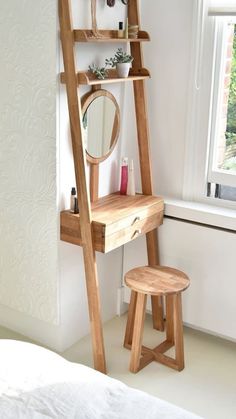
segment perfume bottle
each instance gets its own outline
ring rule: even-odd
[[[119,38],[124,38],[124,35],[123,22],[119,22],[118,37]]]
[[[78,202],[78,198],[76,196],[74,199],[74,214],[78,214],[79,212]]]
[[[129,158],[126,157],[122,158],[121,167],[121,175],[120,190],[120,194],[122,195],[126,195],[127,193],[128,175],[128,159]]]
[[[75,201],[76,195],[76,188],[74,187],[73,186],[71,190],[70,203],[70,210],[74,212]]]
[[[131,160],[129,166],[128,177],[127,194],[127,195],[134,196],[135,194],[135,184],[134,169],[134,165],[133,160]]]

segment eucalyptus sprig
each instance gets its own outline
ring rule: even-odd
[[[91,71],[95,75],[97,79],[103,80],[108,77],[109,73],[107,67],[115,67],[117,64],[122,63],[132,63],[133,59],[133,57],[129,54],[122,50],[122,48],[118,48],[114,56],[109,59],[105,59],[105,65],[104,67],[100,67],[95,64],[90,65],[89,67],[89,71]]]
[[[118,48],[118,49],[115,54],[114,57],[109,58],[111,59],[106,59],[105,61],[105,65],[108,66],[115,67],[117,63],[130,63],[133,61],[133,57],[129,54],[122,50],[122,48]]]
[[[105,67],[101,67],[97,66],[94,64],[90,65],[89,66],[89,71],[91,71],[98,79],[103,80],[108,77],[108,71],[105,64]]]

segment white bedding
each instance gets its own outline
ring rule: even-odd
[[[0,340],[0,419],[44,419],[48,418],[65,419],[157,419],[197,419],[197,416],[183,410],[140,391],[128,387],[122,383],[82,365],[69,362],[52,352],[38,346],[22,342],[10,340]]]

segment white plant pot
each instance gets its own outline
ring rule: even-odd
[[[128,63],[117,63],[116,65],[117,73],[119,78],[124,78],[128,77],[129,73],[129,69],[130,69],[131,64],[130,62]]]

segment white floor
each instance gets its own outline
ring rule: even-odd
[[[105,324],[104,329],[108,373],[111,377],[116,378],[131,386],[145,391],[200,415],[207,419],[236,419],[236,344],[186,328],[185,329],[185,369],[180,373],[154,362],[145,368],[137,374],[133,374],[128,371],[130,352],[122,347],[123,338],[126,320],[126,315],[120,318],[116,318]],[[62,354],[68,360],[92,366],[92,356],[90,338],[86,337]],[[162,333],[152,330],[150,316],[146,317],[144,342],[148,347],[156,346],[163,338]],[[1,327],[0,332],[0,338],[22,338],[18,335]]]

